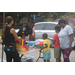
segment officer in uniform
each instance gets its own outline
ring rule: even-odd
[[[17,35],[22,37],[24,40],[26,36],[30,35],[29,38],[30,41],[32,41],[32,31],[34,30],[32,30],[34,26],[35,23],[32,21],[31,21],[27,24],[22,25],[20,29],[17,34]]]

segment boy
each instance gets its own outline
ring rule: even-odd
[[[43,50],[43,56],[44,62],[47,62],[45,61],[50,62],[51,54],[50,48],[51,44],[51,42],[47,39],[48,35],[45,33],[42,35],[44,40],[43,42],[43,46],[40,50],[44,49]]]
[[[60,26],[55,26],[55,31],[56,33],[53,38],[54,50],[54,58],[56,58],[56,62],[61,62],[61,58],[60,60],[61,54],[60,45],[59,41],[58,34],[60,30]]]

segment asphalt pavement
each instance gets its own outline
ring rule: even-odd
[[[34,62],[36,62],[36,61],[39,56],[39,51],[36,51],[29,53],[24,56],[33,56],[34,58]],[[72,51],[70,55],[70,60],[71,62],[75,62],[75,50],[72,50]],[[56,61],[54,57],[54,48],[51,48],[51,57],[50,61],[53,62],[55,62]],[[2,53],[2,45],[0,45],[0,59],[1,61]],[[6,56],[4,51],[3,53],[3,57],[4,61],[6,60]],[[63,62],[63,56],[61,52],[61,62]],[[41,58],[37,61],[39,62],[43,62],[43,59]],[[43,53],[41,53],[41,57],[43,57]]]

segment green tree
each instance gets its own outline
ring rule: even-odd
[[[6,14],[6,16],[10,15],[11,16],[15,16],[16,19],[18,14],[19,16],[19,22],[21,18],[24,17],[28,17],[29,20],[33,18],[33,17],[31,16],[35,14],[37,19],[38,14],[40,14],[40,18],[42,16],[49,17],[53,16],[53,19],[56,19],[63,15],[66,15],[66,13],[68,14],[68,12],[9,12],[4,13]]]
[[[40,13],[38,12],[6,12],[5,15],[8,16],[15,16],[16,19],[18,14],[19,16],[19,22],[21,18],[24,17],[28,17],[29,20],[33,18],[34,17],[30,16],[35,14],[36,16]]]

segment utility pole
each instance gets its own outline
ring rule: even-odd
[[[33,15],[33,20],[35,23],[35,15]]]
[[[4,29],[5,21],[5,12],[3,12],[3,27]],[[1,62],[3,62],[3,41],[2,44],[2,58]]]
[[[5,24],[5,12],[3,12],[3,28]]]

